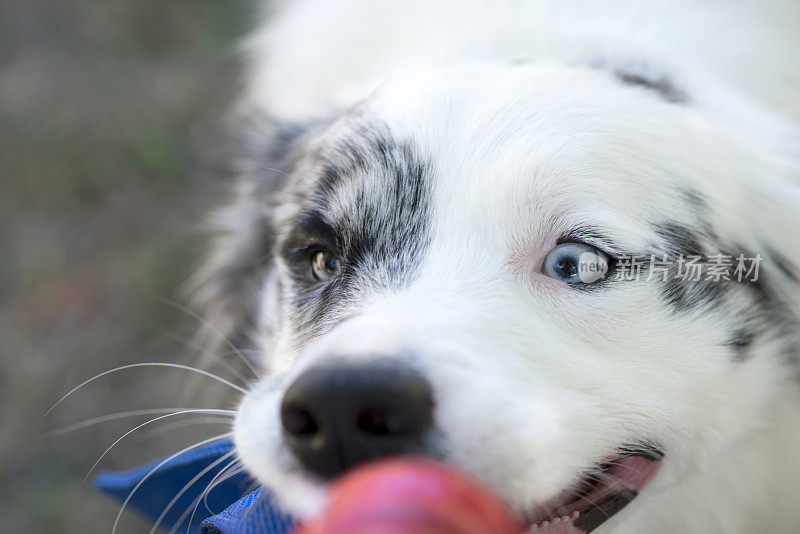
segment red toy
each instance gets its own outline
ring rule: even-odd
[[[329,495],[328,505],[320,517],[301,526],[295,534],[521,534],[524,530],[515,523],[505,505],[493,495],[465,475],[431,461],[416,459],[392,459],[374,462],[358,468],[334,482]]]

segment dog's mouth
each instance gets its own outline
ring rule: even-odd
[[[638,450],[625,453],[609,460],[590,472],[575,486],[547,504],[539,507],[527,517],[531,534],[581,534],[591,532],[630,503],[653,478],[662,464],[663,454],[653,450]]]

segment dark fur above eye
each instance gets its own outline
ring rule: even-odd
[[[618,69],[613,72],[614,76],[626,85],[642,87],[655,93],[668,102],[675,103],[679,103],[686,102],[687,98],[683,92],[674,86],[673,82],[665,75],[654,77],[640,73]]]
[[[322,243],[332,248],[336,247],[338,239],[336,232],[321,213],[317,211],[309,211],[298,216],[296,220],[296,225],[297,233],[303,234],[306,237]]]

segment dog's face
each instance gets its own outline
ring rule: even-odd
[[[233,334],[253,333],[267,371],[242,400],[235,426],[235,444],[246,467],[299,515],[317,510],[329,478],[362,461],[393,454],[431,455],[475,475],[531,521],[545,517],[544,507],[567,503],[593,478],[626,480],[625,504],[659,471],[648,492],[675,482],[755,429],[789,369],[785,357],[796,334],[792,311],[779,297],[794,275],[781,231],[759,214],[749,185],[762,162],[738,146],[689,104],[673,102],[652,88],[632,87],[603,71],[544,66],[472,67],[387,82],[368,99],[329,121],[282,134],[249,170],[252,178],[240,202],[228,215],[232,231],[210,270],[222,278],[213,282]],[[715,255],[733,257],[727,280],[680,275],[679,258],[701,257],[704,265]],[[738,255],[763,258],[757,280],[736,281]],[[612,468],[608,461],[642,474],[638,480]],[[626,267],[630,258],[642,262],[638,276]],[[591,530],[620,507],[606,508]]]

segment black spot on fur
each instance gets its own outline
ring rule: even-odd
[[[700,221],[705,231],[710,234],[714,234],[708,223],[708,209],[706,201],[703,195],[695,189],[687,189],[682,192],[682,197],[685,202],[691,209],[692,213],[698,221]]]
[[[735,314],[725,319],[729,324],[738,325],[725,343],[732,351],[734,361],[745,361],[750,357],[752,346],[761,339],[777,339],[787,347],[787,355],[797,344],[798,328],[797,319],[775,282],[779,275],[787,276],[783,267],[767,262],[771,256],[760,255],[739,244],[726,246],[715,243],[708,231],[695,231],[679,223],[671,222],[657,226],[656,232],[659,241],[658,250],[664,251],[673,263],[682,258],[699,258],[697,276],[688,276],[686,270],[682,273],[675,268],[664,283],[662,294],[665,300],[679,313],[701,310],[708,313]]]
[[[668,303],[674,307],[677,311],[684,311],[701,307],[709,307],[718,302],[724,293],[725,286],[721,284],[701,279],[696,281],[690,280],[688,281],[676,276],[671,277],[667,280],[663,294]]]
[[[627,85],[643,87],[655,93],[668,102],[675,103],[681,103],[686,102],[687,98],[684,92],[675,87],[672,81],[664,75],[655,78],[639,73],[619,69],[614,71],[614,76],[623,83]]]
[[[709,211],[706,199],[700,192],[694,189],[686,188],[681,195],[683,200],[690,209],[690,214],[696,222],[696,226],[700,229],[699,234],[707,238],[712,241],[717,241],[717,236],[716,232],[710,221]]]
[[[749,310],[742,319],[745,321],[746,329],[751,335],[754,342],[762,337],[778,339],[785,355],[786,361],[791,363],[796,356],[800,341],[800,325],[789,301],[777,282],[782,275],[792,279],[791,272],[787,273],[787,264],[780,264],[775,259],[774,252],[767,250],[760,264],[757,280],[746,279],[741,282],[735,282],[731,284],[739,293],[750,300]],[[739,246],[745,257],[754,257],[757,255]]]
[[[770,263],[770,257],[757,254],[762,257],[759,267],[757,279],[746,278],[741,281],[735,281],[738,287],[749,292],[755,305],[761,314],[773,315],[776,325],[785,324],[785,320],[790,314],[786,301],[779,293],[774,284],[776,277],[782,270],[774,261]],[[735,258],[742,254],[745,258],[754,258],[758,255],[739,244],[734,248],[737,252],[731,255]]]
[[[321,175],[314,190],[309,195],[309,205],[296,219],[294,227],[282,249],[293,274],[297,329],[314,335],[336,316],[336,304],[345,301],[353,304],[363,292],[388,290],[401,287],[411,279],[419,257],[428,244],[429,194],[425,178],[429,166],[410,144],[393,138],[385,126],[371,124],[357,128],[346,138],[326,153],[325,161],[321,162]],[[308,279],[305,259],[290,253],[321,243],[340,260],[341,270],[330,282],[322,283]]]
[[[664,241],[667,253],[677,256],[682,254],[684,257],[695,256],[702,256],[705,251],[701,243],[700,235],[696,232],[686,226],[676,222],[667,222],[656,227],[656,233],[659,238]]]
[[[788,279],[795,283],[800,283],[800,275],[796,266],[792,264],[789,260],[779,253],[768,247],[766,251],[767,256],[779,271]]]
[[[733,334],[727,344],[731,346],[734,352],[734,361],[743,361],[747,359],[748,354],[748,350],[753,343],[755,335],[751,332],[743,328],[738,330]]]
[[[699,233],[679,223],[673,222],[667,222],[656,227],[656,234],[660,243],[656,245],[673,265],[664,286],[663,295],[667,302],[678,311],[683,311],[703,307],[712,306],[720,300],[725,291],[725,285],[706,278],[706,271],[702,266],[705,262],[707,257]],[[702,265],[697,273],[688,270],[695,268],[689,266],[688,261],[694,258],[700,258],[696,263]],[[683,260],[687,261],[683,265],[679,264]]]

